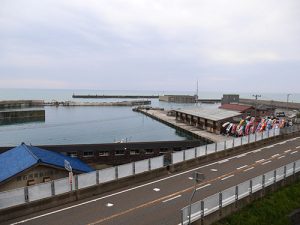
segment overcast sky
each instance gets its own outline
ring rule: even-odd
[[[284,93],[299,92],[300,82],[300,0],[169,0],[102,0],[0,0],[0,88],[41,88],[119,90],[163,90],[192,91],[196,89],[196,81],[199,80],[199,90],[205,91],[266,92],[280,92]]]

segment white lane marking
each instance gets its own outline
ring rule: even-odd
[[[280,145],[287,143],[287,141],[282,141],[284,142],[277,143]]]
[[[176,196],[166,200],[162,201],[164,203],[168,202],[181,197],[183,195],[178,195]]]
[[[196,189],[197,190],[198,190],[202,189],[211,185],[210,183],[208,184],[207,184]]]
[[[155,188],[153,189],[155,192],[159,192],[161,190],[159,188]]]
[[[267,161],[261,164],[263,165],[273,162],[270,160],[268,161]]]
[[[234,176],[233,173],[232,175],[225,177],[221,179],[222,181],[230,178]]]
[[[219,171],[216,169],[211,169],[211,171],[215,172]]]
[[[237,170],[243,169],[244,168],[248,166],[249,165],[243,165],[245,166],[238,167]]]
[[[290,154],[294,154],[298,152],[299,151],[293,151],[295,152],[291,152]]]
[[[297,146],[296,149],[300,148],[300,146]]]
[[[258,150],[254,150],[253,153],[256,153],[261,151],[263,149],[256,149]]]
[[[247,154],[244,153],[244,154],[238,156],[235,158],[241,158],[247,155]]]
[[[106,205],[107,207],[111,207],[115,204],[109,203],[107,203]]]
[[[229,160],[229,159],[225,159],[217,162],[219,163],[220,164],[230,161]]]
[[[244,172],[254,169],[254,167],[250,167],[250,168],[244,170]]]
[[[271,148],[275,146],[273,145],[271,145],[266,147],[264,148]]]
[[[193,180],[195,178],[191,177],[188,177],[189,180]]]
[[[101,200],[111,197],[128,192],[134,190],[148,186],[166,180],[182,175],[188,173],[207,167],[217,164],[219,162],[214,162],[186,171],[167,177],[157,180],[141,185],[128,189],[118,192],[105,196],[91,200],[81,203],[64,208],[47,213],[37,216],[26,219],[12,224],[10,225],[14,225],[24,223],[33,220],[48,216],[54,214],[64,211],[74,208],[78,207],[91,203]],[[244,155],[245,155],[245,153],[239,155],[228,158],[229,159],[233,159],[239,156]],[[254,168],[255,167],[245,170],[243,171],[247,171]],[[246,154],[252,153],[254,152],[252,151],[250,151]]]
[[[290,149],[283,152],[287,153],[293,150]]]
[[[256,163],[259,163],[264,161],[266,159],[263,159],[256,161]]]
[[[278,159],[285,158],[285,156],[281,156],[279,157],[278,158]]]
[[[281,154],[276,154],[272,156],[270,157],[273,158],[274,158],[280,155]]]

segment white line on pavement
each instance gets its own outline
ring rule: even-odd
[[[269,161],[267,161],[261,164],[263,165],[273,162],[271,160]]]
[[[276,154],[272,156],[270,157],[273,158],[274,158],[280,155],[281,154]]]
[[[198,190],[202,189],[211,185],[210,183],[208,184],[207,184],[196,189],[197,190]]]
[[[290,149],[283,152],[287,153],[293,150]]]
[[[171,198],[163,201],[161,202],[165,203],[170,201],[181,197],[183,195],[178,195],[176,196]]]
[[[285,158],[285,156],[281,156],[279,157],[278,158],[278,159]]]
[[[290,154],[294,154],[298,152],[299,151],[293,151],[295,152],[291,152]]]
[[[259,163],[264,161],[266,159],[263,159],[256,161],[256,163]]]
[[[225,177],[221,179],[222,181],[230,178],[234,176],[233,173],[232,175]]]
[[[248,166],[249,165],[243,165],[245,166],[238,167],[237,170],[243,169],[244,168]]]
[[[250,167],[250,168],[244,170],[244,172],[254,169],[254,167]]]
[[[221,164],[229,161],[229,159],[225,159],[225,160],[218,161],[219,164]]]
[[[300,146],[297,146],[296,149],[300,148]]]

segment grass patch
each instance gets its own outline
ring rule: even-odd
[[[287,225],[291,224],[288,215],[294,210],[300,207],[300,181],[298,181],[290,186],[284,187],[273,193],[266,195],[263,199],[257,200],[252,203],[241,210],[213,224],[216,225]]]

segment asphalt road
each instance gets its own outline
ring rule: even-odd
[[[189,199],[194,187],[193,172],[197,171],[205,175],[205,180],[197,185],[197,189],[193,202],[198,201],[206,197],[255,177],[289,163],[300,159],[300,137],[272,145],[251,151],[207,164],[182,172],[169,175],[165,177],[135,186],[128,187],[81,201],[37,213],[13,220],[9,221],[4,224],[49,225],[47,224],[59,225],[63,224],[68,225],[96,224],[103,225],[132,225],[136,224],[143,225],[178,225],[180,222],[180,209],[188,205]]]

